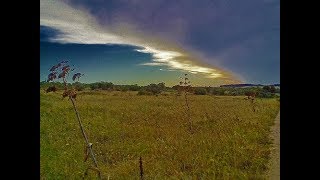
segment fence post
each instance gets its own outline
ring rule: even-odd
[[[143,169],[142,159],[141,155],[139,160],[140,174],[140,180],[141,180],[145,179],[143,177],[144,174]]]

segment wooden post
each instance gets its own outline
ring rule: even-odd
[[[145,179],[143,177],[144,174],[143,169],[142,159],[141,155],[139,160],[140,174],[140,180],[141,180]]]

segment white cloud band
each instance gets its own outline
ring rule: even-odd
[[[147,62],[140,65],[155,66],[166,66],[172,70],[180,70],[187,71],[194,74],[202,74],[208,78],[219,78],[224,76],[225,74],[215,68],[207,67],[200,65],[194,61],[185,53],[170,49],[170,48],[157,47],[156,45],[152,45],[145,39],[130,36],[130,34],[126,34],[125,37],[117,34],[109,30],[105,27],[101,27],[89,13],[87,13],[83,10],[74,9],[74,8],[60,1],[40,0],[40,25],[47,26],[58,30],[62,33],[57,36],[49,39],[54,42],[65,43],[92,44],[124,44],[142,47],[142,49],[135,50],[142,53],[151,53],[153,58],[151,62]]]

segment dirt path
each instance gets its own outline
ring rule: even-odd
[[[269,162],[269,170],[267,173],[267,179],[272,180],[280,180],[280,110],[275,120],[275,124],[272,128],[271,131],[272,129],[271,135],[270,135],[273,140],[273,145],[271,153],[271,158]]]

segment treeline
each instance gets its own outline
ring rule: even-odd
[[[173,91],[181,93],[183,87],[178,85],[171,87],[166,87],[165,83],[151,84],[144,86],[138,86],[137,84],[133,85],[116,85],[110,82],[102,82],[88,83],[90,84],[84,83],[76,82],[72,84],[68,83],[68,85],[73,85],[77,91],[90,90],[97,90],[120,91],[124,91],[122,92],[131,91],[138,91],[138,95],[156,95],[168,91]],[[233,87],[190,87],[187,92],[198,95],[209,95],[238,96],[248,96],[253,94],[257,97],[266,98],[270,98],[278,96],[280,93],[280,89],[273,86],[265,86],[261,87],[245,87],[241,88]],[[48,83],[43,81],[44,82],[40,82],[40,88],[46,89],[53,86],[61,90],[64,88],[63,83],[59,82]]]
[[[81,82],[70,83],[66,84],[69,86],[71,85],[76,88],[75,89],[79,91],[86,90],[100,90],[119,91],[139,91],[142,87],[143,86],[133,85],[116,85],[110,82],[105,82],[101,81],[103,82],[87,83],[79,83]],[[47,89],[48,87],[55,86],[58,90],[62,90],[64,88],[63,83],[59,82],[52,82],[48,83],[48,82],[47,82],[44,81],[40,82],[40,88]]]
[[[265,86],[261,87],[246,87],[242,88],[230,87],[197,87],[193,88],[193,90],[194,94],[201,95],[206,95],[206,94],[210,95],[214,95],[233,96],[249,96],[253,94],[255,94],[256,97],[264,98],[268,98],[277,97],[280,93],[280,89],[273,86]]]

